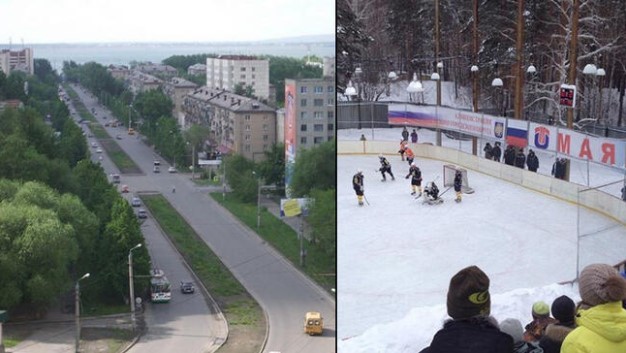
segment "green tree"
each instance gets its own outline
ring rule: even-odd
[[[257,185],[258,181],[257,177],[253,172],[255,169],[255,163],[240,155],[233,155],[225,158],[224,161],[229,185],[232,190],[232,194],[240,200],[244,202],[256,202],[257,192]]]
[[[313,189],[311,192],[311,197],[314,201],[310,209],[307,221],[311,226],[312,231],[313,241],[333,259],[336,257],[336,189],[321,190]]]
[[[159,118],[164,116],[169,117],[174,106],[170,98],[159,90],[150,90],[150,91],[139,93],[136,98],[133,104],[134,109],[140,114],[143,119],[142,133],[146,135],[151,139],[155,137],[157,126],[157,122]]]
[[[285,169],[285,157],[284,144],[281,143],[277,144],[273,144],[269,150],[264,152],[266,158],[261,162],[259,163],[258,168],[265,184],[271,185],[275,185],[280,188],[284,187]]]
[[[290,186],[294,195],[299,196],[309,196],[313,189],[326,190],[335,188],[336,181],[335,152],[335,141],[329,141],[309,149],[299,150],[296,159],[292,178]]]

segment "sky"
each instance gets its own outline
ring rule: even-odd
[[[465,266],[477,265],[491,278],[492,314],[499,322],[507,318],[516,318],[525,326],[531,319],[531,306],[534,301],[542,300],[550,304],[557,297],[564,294],[576,301],[580,299],[576,285],[557,285],[561,282],[573,280],[576,275],[577,245],[580,241],[580,269],[591,263],[615,264],[623,260],[626,249],[625,227],[607,217],[583,208],[579,211],[575,204],[563,201],[490,176],[468,170],[469,185],[476,191],[472,194],[465,194],[461,203],[455,203],[453,190],[441,195],[444,203],[433,207],[410,195],[410,182],[404,178],[408,171],[408,164],[395,155],[387,155],[397,180],[381,182],[377,155],[339,155],[337,163],[338,313],[338,351],[345,353],[414,353],[427,346],[446,318],[445,300],[450,278]],[[397,142],[401,135],[401,128],[377,129],[373,137],[370,129],[338,130],[338,140],[358,140],[362,132],[369,139]],[[415,158],[425,181],[436,180],[442,193],[446,188],[442,184],[443,162],[422,158]],[[361,168],[365,176],[365,194],[370,204],[359,207],[351,183],[352,175]],[[624,175],[606,168],[592,179],[620,180]],[[582,183],[586,173],[579,172],[584,164],[572,163],[572,182]],[[419,142],[426,143],[436,141],[434,131],[419,129]],[[459,142],[443,137],[443,147],[458,148]],[[540,155],[540,165],[551,166],[551,156]]]
[[[310,35],[332,35],[335,31],[335,0],[184,0],[180,1],[142,0],[0,0],[0,43],[34,43],[89,43],[112,42],[215,42],[254,41]]]

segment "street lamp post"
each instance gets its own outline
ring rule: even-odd
[[[442,140],[441,131],[439,127],[438,107],[441,105],[441,87],[440,76],[438,70],[443,67],[443,63],[439,62],[437,65],[437,71],[433,72],[431,76],[431,80],[436,81],[436,88],[437,86],[436,95],[436,99],[435,112],[437,125],[436,130],[436,146],[442,146]]]
[[[75,288],[75,320],[76,330],[75,349],[75,353],[79,353],[80,331],[81,331],[80,326],[80,289],[79,282],[83,279],[87,278],[91,275],[89,273],[85,273],[81,278],[76,281]]]
[[[131,309],[131,323],[134,331],[136,327],[135,306],[134,288],[133,277],[133,273],[132,252],[139,248],[143,245],[140,243],[135,246],[129,250],[128,258],[129,270],[129,280],[130,300],[129,298]]]
[[[351,101],[357,96],[357,92],[353,85],[351,79],[348,83],[348,85],[345,90],[344,93],[348,98]],[[359,118],[359,129],[361,128],[360,121],[360,112],[358,112]]]

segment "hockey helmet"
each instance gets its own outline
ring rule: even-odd
[[[359,168],[358,170],[357,168],[357,174],[362,174],[363,172],[363,170]]]
[[[416,166],[416,164],[417,163],[413,162],[412,161],[411,166]]]
[[[381,152],[378,157],[382,159],[383,158],[384,158],[383,154]]]

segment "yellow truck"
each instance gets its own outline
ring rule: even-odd
[[[311,335],[323,335],[323,319],[321,313],[317,312],[307,312],[305,316],[304,327],[304,333]]]

